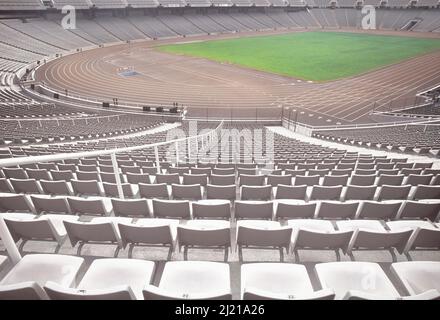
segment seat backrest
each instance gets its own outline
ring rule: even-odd
[[[306,196],[307,186],[305,185],[298,186],[282,185],[278,185],[276,192],[275,198],[278,199],[290,199],[301,200],[305,200]]]
[[[292,228],[288,227],[282,227],[275,229],[262,229],[250,228],[246,226],[238,226],[237,237],[237,245],[249,246],[268,247],[283,247],[288,248],[290,244],[292,232]]]
[[[347,201],[348,200],[373,200],[375,195],[376,190],[376,186],[364,186],[352,185],[348,185],[346,191],[344,199]]]
[[[189,201],[183,200],[161,200],[153,199],[153,213],[155,217],[166,217],[175,218],[190,219],[190,208]]]
[[[231,219],[231,207],[230,202],[208,203],[193,202],[192,205],[193,218],[216,218]]]
[[[271,198],[272,188],[270,185],[262,186],[251,186],[243,185],[241,188],[241,199],[244,200],[270,200]]]
[[[285,185],[291,185],[292,183],[292,176],[290,175],[279,175],[269,174],[267,177],[267,184],[269,184],[274,187],[280,185],[280,184]]]
[[[16,192],[29,193],[34,193],[38,194],[41,193],[36,180],[34,179],[19,179],[11,178],[10,181],[13,187]]]
[[[52,181],[40,180],[40,183],[43,190],[46,194],[67,195],[71,195],[71,192],[68,186],[66,181],[62,180],[63,181]]]
[[[398,219],[428,219],[433,222],[434,222],[439,214],[440,210],[440,202],[431,203],[427,203],[415,201],[407,201],[403,204],[402,211],[401,209]]]
[[[349,185],[365,186],[369,186],[374,185],[376,177],[376,175],[361,175],[355,174],[351,177]]]
[[[403,200],[407,199],[410,191],[411,187],[410,185],[397,186],[383,185],[380,190],[379,192],[378,199],[379,201],[384,200],[392,200],[394,199],[399,200]]]
[[[413,199],[415,200],[426,199],[440,199],[440,185],[418,185],[416,188]]]
[[[397,201],[388,201],[380,202],[364,201],[361,206],[359,213],[358,218],[388,220],[396,218],[396,216],[403,202]]]
[[[115,216],[125,216],[129,217],[133,216],[142,217],[150,217],[150,212],[149,207],[147,201],[143,199],[126,200],[116,199],[111,199],[113,210]]]
[[[71,212],[67,201],[66,198],[51,198],[31,196],[31,200],[36,210],[36,213],[40,214],[43,213],[55,213],[68,214]]]
[[[339,200],[341,196],[342,188],[342,186],[317,186],[315,185],[312,190],[311,197],[310,195],[310,200]]]
[[[139,187],[140,197],[145,198],[156,198],[169,199],[169,195],[166,183],[156,184],[149,184],[139,183]]]
[[[103,222],[95,223],[89,222],[85,223],[81,222],[63,221],[66,230],[70,240],[70,241],[73,248],[79,241],[86,242],[106,242],[115,243],[119,242],[119,237],[116,232],[114,226],[112,222]]]
[[[343,186],[347,185],[348,180],[349,176],[347,175],[335,176],[329,175],[325,175],[323,181],[323,186]]]
[[[247,219],[272,219],[273,213],[273,202],[258,202],[254,201],[250,202],[246,201],[235,201],[235,218],[238,219],[242,218]]]
[[[211,177],[210,183],[213,185],[231,185],[235,184],[235,174],[227,175],[222,175],[212,174]]]
[[[399,186],[402,184],[404,177],[404,175],[389,175],[383,174],[379,176],[377,184],[378,186],[389,185],[394,185]]]
[[[318,210],[317,217],[321,218],[336,219],[341,219],[354,218],[355,214],[356,214],[359,203],[357,202],[346,202],[342,203],[338,202],[328,202],[324,201],[321,202]]]
[[[69,197],[67,199],[70,207],[73,214],[77,214],[105,216],[109,214],[107,211],[102,200],[100,199],[81,199]]]
[[[99,185],[97,180],[78,180],[72,179],[71,181],[73,189],[75,194],[96,195],[101,195],[101,193]]]
[[[170,225],[165,224],[163,225],[146,226],[142,225],[142,226],[131,224],[118,223],[118,226],[122,242],[122,244],[124,247],[128,244],[149,244],[156,245],[160,244],[165,245],[173,245],[173,238]]]
[[[208,176],[206,173],[202,174],[188,174],[184,173],[183,176],[183,184],[186,185],[191,185],[198,184],[202,186],[206,186],[208,181]]]
[[[281,201],[277,203],[276,216],[277,219],[284,219],[307,218],[314,218],[317,204],[313,202],[301,204],[297,204],[287,203]]]
[[[229,185],[214,185],[208,184],[206,189],[207,193],[207,199],[221,199],[235,201],[236,197],[236,186],[235,184]]]
[[[265,181],[265,176],[263,175],[252,175],[240,174],[239,177],[239,184],[240,186],[244,185],[253,186],[260,186],[264,185]]]
[[[186,185],[172,184],[172,194],[174,199],[180,199],[197,200],[201,200],[202,196],[201,185],[199,184],[190,185]]]
[[[141,173],[134,173],[128,172],[126,173],[127,181],[128,183],[135,184],[143,183],[146,184],[150,184],[150,179],[149,174]]]
[[[230,228],[223,228],[204,230],[197,229],[180,225],[177,227],[177,231],[179,242],[179,246],[224,246],[231,247],[231,233]]]
[[[319,185],[319,178],[321,178],[317,175],[313,176],[296,176],[295,179],[295,183],[294,183],[296,186],[301,185],[305,185],[310,186]]]
[[[2,195],[0,198],[0,212],[17,211],[33,212],[33,209],[28,201],[24,195]]]

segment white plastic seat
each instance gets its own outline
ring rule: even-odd
[[[46,289],[51,297],[60,299],[128,299],[133,298],[131,294],[133,292],[135,299],[143,300],[142,289],[151,282],[155,268],[154,262],[134,259],[117,259],[105,258],[94,260],[86,272],[76,289],[62,290],[62,288],[54,286],[50,284]]]
[[[286,263],[250,263],[241,265],[241,298],[245,300],[250,299],[310,299],[318,298],[323,299],[332,299],[334,295],[331,291],[324,298],[319,291],[315,292],[307,272],[306,268],[302,265]]]
[[[165,299],[231,299],[230,274],[229,265],[225,263],[201,261],[174,261],[166,263],[158,286],[149,286],[145,287],[143,292],[144,298],[148,300]]]
[[[399,262],[391,264],[391,270],[403,286],[409,295],[418,295],[432,289],[440,291],[440,262],[436,261],[411,261],[409,262]]]
[[[0,283],[0,286],[21,283],[30,281],[35,282],[42,287],[49,280],[65,287],[69,287],[74,284],[75,279],[84,261],[84,259],[80,257],[52,254],[30,254],[23,257],[7,274]]]
[[[326,288],[334,290],[337,299],[342,299],[351,291],[356,291],[363,294],[367,294],[369,298],[382,300],[385,299],[395,299],[401,297],[378,263],[364,262],[347,262],[342,262],[316,263],[315,268],[317,276],[322,288]]]

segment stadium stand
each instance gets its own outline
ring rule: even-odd
[[[408,300],[440,298],[440,278],[438,256],[440,248],[440,136],[438,120],[438,106],[434,103],[376,117],[393,118],[407,114],[405,120],[423,119],[418,123],[413,123],[323,128],[313,127],[309,133],[315,140],[297,133],[296,126],[309,129],[305,124],[284,125],[281,117],[275,124],[254,119],[245,121],[222,120],[198,121],[195,134],[191,129],[191,122],[180,114],[135,110],[114,104],[108,108],[65,93],[62,100],[43,99],[40,91],[22,90],[20,79],[23,75],[32,79],[30,69],[48,59],[89,48],[142,40],[225,33],[317,28],[322,29],[357,28],[359,24],[357,2],[346,0],[333,1],[197,0],[74,0],[53,0],[54,9],[70,4],[86,11],[95,6],[96,16],[79,15],[76,30],[64,30],[55,15],[0,19],[0,226],[0,299],[132,299],[381,299]],[[425,32],[439,31],[440,19],[433,0],[418,0],[416,6],[424,9],[407,9],[409,1],[389,0],[386,9],[378,9],[378,26],[383,31],[404,29],[411,20],[419,19],[411,30]],[[37,11],[48,9],[38,0],[16,2],[0,0],[0,10]],[[365,269],[373,270],[376,286],[369,288],[360,285]],[[181,140],[168,139],[174,128],[186,134]],[[227,136],[226,130],[237,133],[227,138],[228,144],[219,143],[215,138]],[[262,132],[246,140],[240,132]],[[211,10],[211,4],[215,7],[234,7],[224,11]],[[128,5],[127,16],[115,14]],[[379,1],[364,1],[363,4],[381,5]],[[158,14],[145,13],[150,8],[158,9]],[[187,7],[200,7],[204,14]],[[170,8],[182,11],[175,15]]]

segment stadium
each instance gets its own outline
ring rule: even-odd
[[[0,300],[440,300],[440,2],[436,0],[0,0],[0,241]]]

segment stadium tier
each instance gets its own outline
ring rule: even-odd
[[[440,12],[438,1],[272,0],[93,0],[0,1],[0,300],[436,300],[440,300]],[[365,28],[364,5],[374,6],[375,28]],[[74,7],[76,16],[66,23],[66,11]],[[364,285],[367,272],[374,285]]]

